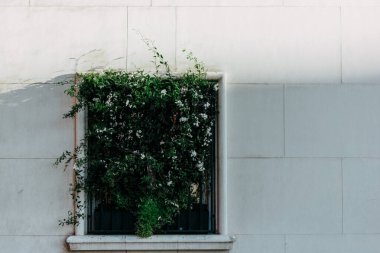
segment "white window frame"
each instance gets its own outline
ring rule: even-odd
[[[132,235],[86,235],[86,219],[81,219],[78,226],[75,226],[75,235],[69,236],[66,240],[69,246],[70,250],[81,251],[116,251],[135,250],[142,251],[146,250],[153,251],[176,251],[180,250],[193,251],[203,251],[218,250],[227,251],[231,249],[234,237],[228,235],[227,218],[227,142],[226,129],[227,115],[226,111],[227,107],[226,94],[226,74],[218,72],[207,72],[207,79],[217,81],[219,85],[218,100],[218,107],[219,111],[218,120],[218,133],[217,176],[217,222],[216,234],[204,235],[157,235],[147,238],[142,238]],[[75,140],[80,140],[84,138],[86,124],[86,120],[84,112],[80,112],[75,119],[75,127],[74,136]],[[79,197],[81,201],[85,201],[85,193],[81,192]]]

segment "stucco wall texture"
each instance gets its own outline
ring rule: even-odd
[[[176,71],[183,71],[187,66],[182,49],[189,49],[204,62],[209,70],[224,72],[227,76],[228,215],[228,233],[237,237],[232,253],[380,253],[380,0],[0,0],[0,253],[42,252],[57,253],[68,252],[64,243],[67,236],[73,233],[73,227],[58,227],[58,219],[65,217],[72,206],[68,188],[72,178],[71,169],[55,168],[51,165],[62,151],[74,147],[74,126],[71,120],[62,119],[62,114],[68,110],[71,100],[63,94],[64,87],[56,83],[64,76],[96,68],[153,69],[150,55],[137,32],[153,40]]]

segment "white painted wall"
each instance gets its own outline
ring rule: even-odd
[[[238,236],[232,253],[380,253],[380,23],[380,0],[0,0],[0,201],[0,253],[42,252],[67,253],[64,242],[66,236],[73,233],[73,228],[57,226],[57,220],[65,216],[72,205],[67,186],[72,180],[71,171],[52,167],[54,160],[64,150],[73,147],[73,121],[60,118],[72,103],[63,93],[64,88],[56,84],[65,75],[100,67],[133,70],[137,68],[152,69],[151,58],[135,30],[154,40],[176,71],[182,71],[187,65],[181,50],[185,48],[191,50],[206,63],[210,71],[225,71],[228,76],[227,100],[228,104],[228,219],[229,233]]]

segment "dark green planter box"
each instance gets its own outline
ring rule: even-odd
[[[100,207],[95,209],[93,216],[93,226],[94,230],[89,233],[98,234],[102,233],[109,234],[135,234],[135,229],[136,217],[130,212],[122,210],[114,210],[107,208],[102,208]],[[192,209],[183,211],[174,218],[174,223],[163,227],[161,233],[177,234],[188,233],[208,233],[209,229],[209,212],[207,204],[198,205],[200,204],[194,204]]]

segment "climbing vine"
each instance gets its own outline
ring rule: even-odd
[[[216,116],[215,108],[216,102],[217,83],[207,80],[204,65],[190,53],[186,54],[188,59],[195,66],[180,76],[171,74],[169,65],[162,55],[149,41],[145,41],[152,52],[156,68],[156,73],[148,73],[144,71],[129,72],[109,70],[101,72],[80,74],[77,82],[72,84],[65,92],[77,101],[63,117],[70,118],[85,110],[88,123],[84,138],[73,151],[66,151],[57,159],[56,164],[63,162],[67,164],[75,163],[74,169],[77,183],[72,186],[72,194],[76,204],[76,212],[69,212],[68,217],[60,221],[61,225],[68,224],[76,224],[84,215],[85,203],[80,202],[78,193],[83,191],[96,199],[101,203],[116,209],[131,211],[136,217],[135,231],[138,236],[147,237],[160,230],[162,226],[173,222],[173,217],[200,196],[196,186],[200,177],[208,178],[211,157],[210,149],[213,144],[212,137]],[[163,75],[158,71],[163,67]]]

